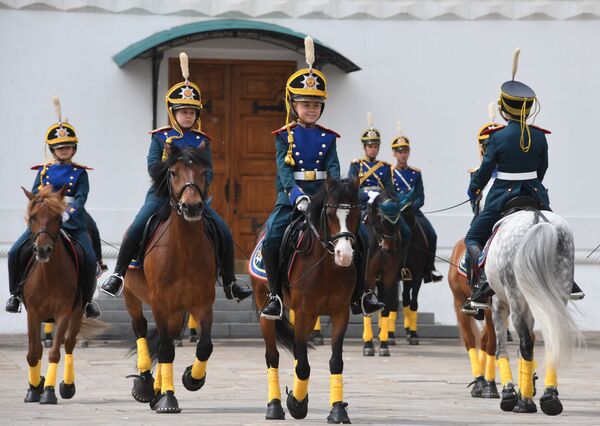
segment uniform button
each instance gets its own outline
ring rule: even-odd
[[[290,131],[290,134],[293,135],[294,135],[294,131]]]
[[[71,182],[69,182],[69,186],[72,186],[74,184]]]
[[[319,164],[320,162],[320,160],[316,160],[316,163]]]
[[[322,156],[323,154],[323,152],[319,152],[319,156]]]
[[[200,139],[200,136],[196,136],[196,139]]]
[[[318,171],[318,168],[314,168],[314,171]]]
[[[168,136],[168,133],[166,132],[163,133],[164,136]]]
[[[74,179],[74,177],[72,176],[70,176],[70,179]]]
[[[296,144],[292,144],[292,147],[295,148],[296,148]]]
[[[301,154],[298,152],[296,152],[295,155],[298,156]]]
[[[322,147],[325,148],[326,148],[326,144],[322,144]]]
[[[414,179],[411,178],[410,181],[412,182]]]
[[[322,138],[323,137],[327,135],[325,133],[321,133]]]
[[[72,169],[76,171],[78,169],[76,167],[72,167],[74,168]]]
[[[304,172],[305,170],[305,168],[301,168],[301,171]]]
[[[299,160],[299,163],[302,164],[303,164],[303,160]]]

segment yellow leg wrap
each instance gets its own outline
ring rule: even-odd
[[[161,373],[162,377],[161,386],[161,393],[164,393],[168,391],[174,391],[173,376],[173,363],[161,363]]]
[[[418,312],[416,311],[412,311],[411,309],[410,314],[410,319],[409,330],[412,331],[416,332],[417,330],[417,322]]]
[[[314,331],[321,331],[321,324],[320,317],[318,317],[315,324],[314,329]]]
[[[410,308],[408,307],[403,307],[403,315],[404,327],[405,329],[409,328],[410,322]]]
[[[485,380],[488,381],[495,381],[496,373],[496,357],[493,355],[489,355],[488,354],[487,359],[485,366]]]
[[[47,334],[52,333],[53,329],[53,323],[44,323],[44,333]]]
[[[479,350],[478,354],[480,364],[483,370],[485,368],[487,361],[487,354],[484,350],[480,349]]]
[[[300,380],[295,373],[294,378],[293,396],[299,401],[303,401],[306,397],[308,392],[308,387],[309,379],[304,380]]]
[[[162,377],[162,364],[158,363],[156,367],[155,372],[154,389],[155,393],[161,391]]]
[[[28,377],[29,382],[33,387],[38,386],[41,380],[41,360],[33,367],[29,366]]]
[[[281,400],[280,386],[278,368],[268,368],[267,372],[268,378],[268,403],[274,399]]]
[[[522,358],[518,358],[517,365],[518,372],[517,373],[517,387],[521,387],[523,382],[522,381]]]
[[[73,354],[66,354],[65,356],[64,375],[64,382],[67,384],[73,384],[75,379]]]
[[[522,372],[521,374],[522,384],[520,384],[520,389],[523,397],[528,398],[533,398],[533,383],[534,361],[527,361],[523,359],[521,362],[521,368]]]
[[[388,340],[388,329],[389,323],[388,318],[383,318],[382,316],[381,323],[379,337],[380,342],[387,342]]]
[[[291,324],[294,325],[295,321],[295,313],[293,309],[290,309],[289,312],[289,319]]]
[[[472,348],[468,350],[468,352],[471,364],[472,372],[473,377],[478,377],[483,375],[482,369],[482,365],[480,363],[476,348]]]
[[[388,332],[395,333],[396,331],[396,327],[397,313],[396,311],[392,311],[391,313],[390,311],[388,322]]]
[[[139,372],[143,372],[151,370],[151,360],[149,354],[148,344],[146,338],[139,338],[136,340],[137,352],[137,367]]]
[[[545,383],[545,387],[556,387],[558,386],[557,381],[557,370],[551,366],[547,366],[546,368]]]
[[[330,407],[336,402],[343,402],[343,374],[330,374]]]
[[[190,314],[188,320],[188,328],[191,329],[197,329],[198,325],[194,317]]]
[[[56,383],[56,375],[57,371],[58,363],[49,363],[47,368],[47,372],[45,378],[45,383],[44,387],[55,387]]]
[[[508,383],[513,381],[512,375],[508,358],[504,357],[502,357],[497,360],[500,376],[501,384],[504,386]]]
[[[197,359],[193,362],[191,373],[193,379],[199,380],[203,378],[205,376],[206,372],[207,365],[207,361],[201,361]]]
[[[370,341],[373,339],[372,322],[372,318],[370,317],[363,317],[363,341]]]

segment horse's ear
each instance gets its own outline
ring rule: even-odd
[[[326,179],[326,189],[328,192],[331,188],[333,184],[334,180],[328,175]]]
[[[355,186],[357,189],[359,186],[359,179],[357,175],[354,175],[350,177],[350,179],[354,187]]]
[[[34,194],[23,187],[21,187],[21,188],[26,196],[29,200],[32,200],[35,196]]]

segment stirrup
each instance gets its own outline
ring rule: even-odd
[[[412,281],[412,274],[409,268],[405,267],[403,267],[401,271],[401,280],[404,281]]]
[[[123,276],[118,274],[119,273],[113,273],[107,278],[100,288],[101,291],[106,294],[112,297],[118,298],[121,294],[124,288],[124,278]],[[104,289],[105,284],[112,278],[110,277],[115,277],[119,279],[121,282],[120,286],[118,291],[114,294]]]
[[[274,320],[281,320],[283,315],[283,304],[282,300],[280,296],[276,294],[270,294],[265,304],[261,310],[260,316],[267,319]],[[275,300],[279,302],[280,310],[278,315],[274,315],[266,314],[264,312],[264,308],[269,305],[272,300]]]
[[[233,300],[238,303],[245,299],[246,298],[252,295],[253,293],[247,281],[240,279],[236,277],[235,281],[232,281],[229,285],[229,290]],[[234,286],[237,282],[240,286],[241,290],[248,290],[251,292],[243,298],[240,298],[235,295],[233,291]]]
[[[376,297],[374,291],[371,289],[368,290],[363,292],[360,299],[360,306],[362,313],[364,317],[369,317],[377,314],[385,309],[385,305],[383,304],[376,298],[377,300],[380,305],[379,309],[375,310],[374,312],[368,313],[366,311],[364,303],[365,299],[369,296],[372,295]]]

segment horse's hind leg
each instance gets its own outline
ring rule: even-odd
[[[44,347],[49,348],[52,346],[52,342],[53,338],[52,335],[53,327],[53,323],[43,323],[44,329],[44,337],[43,341]]]
[[[516,407],[512,411],[519,413],[532,413],[538,411],[533,400],[533,376],[535,368],[534,364],[533,353],[534,346],[533,327],[534,320],[528,308],[515,301],[515,303],[511,303],[512,321],[515,327],[520,340],[520,353],[519,386],[521,393],[521,397]]]
[[[347,404],[343,402],[343,360],[342,356],[343,348],[343,342],[349,318],[348,309],[343,309],[331,316],[332,334],[331,344],[332,348],[332,354],[329,362],[330,368],[330,403],[331,411],[327,419],[329,423],[339,424],[340,423],[351,423],[346,409]],[[384,322],[388,318],[384,318]]]
[[[161,380],[161,396],[153,406],[157,413],[177,413],[181,412],[176,398],[174,393],[173,372],[173,363],[175,355],[175,350],[169,325],[169,313],[161,307],[153,306],[153,313],[159,334],[158,363],[157,368],[160,368]],[[180,316],[178,321],[182,321]]]
[[[481,363],[482,367],[485,366],[485,382],[482,394],[482,398],[499,398],[499,396],[495,380],[496,362],[496,338],[492,319],[492,315],[490,311],[486,309],[485,314],[485,328],[482,336],[480,348],[480,354],[485,355],[485,362]]]
[[[385,306],[383,310],[380,314],[380,328],[379,335],[380,345],[379,356],[388,357],[390,356],[390,352],[388,347],[390,306],[392,305],[394,296],[392,291],[388,291],[382,281],[378,285],[378,290],[381,294],[380,300],[383,300]]]
[[[461,308],[466,298],[462,293],[456,293],[453,288],[454,298],[454,307],[460,332],[466,349],[468,353],[473,377],[471,393],[472,397],[477,398],[481,397],[484,383],[483,371],[483,367],[477,352],[476,341],[474,330],[475,325],[472,317],[467,315],[462,312]]]
[[[44,390],[40,400],[40,404],[57,404],[57,400],[55,392],[56,377],[58,364],[60,360],[60,347],[63,341],[70,318],[70,314],[63,314],[59,316],[56,314],[55,319],[56,323],[55,334],[52,347],[49,352],[48,357],[49,362],[45,379]]]
[[[399,306],[399,285],[395,278],[391,287],[387,289],[387,292],[390,293],[389,299],[390,303],[389,307],[388,332],[388,345],[392,346],[396,345],[395,335],[396,331],[396,327],[397,313]],[[386,301],[386,307],[388,304]]]
[[[207,363],[210,356],[213,350],[213,344],[211,338],[211,334],[213,318],[212,306],[207,307],[199,308],[192,312],[193,316],[198,319],[200,326],[200,335],[196,347],[196,358],[193,364],[187,367],[182,376],[182,381],[186,389],[192,391],[196,391],[202,388],[205,383]]]
[[[136,338],[138,375],[133,375],[134,381],[131,394],[137,402],[149,403],[155,395],[154,386],[154,379],[151,373],[152,362],[149,353],[148,342],[146,338],[147,332],[147,321],[143,314],[143,309],[141,300],[134,295],[127,286],[124,288],[124,296],[125,304],[132,321],[132,325]]]
[[[40,321],[28,309],[28,351],[27,356],[28,370],[28,377],[29,387],[25,397],[24,402],[39,402],[44,385],[44,379],[41,375],[41,360],[43,349],[40,339]]]
[[[509,314],[509,309],[508,305],[497,297],[493,297],[492,315],[494,328],[496,336],[496,355],[502,387],[501,400],[500,406],[503,411],[512,411],[518,402],[518,396],[514,386],[507,349],[506,329],[505,325]]]
[[[563,408],[562,403],[558,397],[557,382],[557,370],[552,366],[548,365],[546,366],[545,385],[545,389],[544,393],[540,399],[540,406],[543,412],[548,415],[557,415],[563,412]]]
[[[295,331],[294,350],[294,355],[296,362],[293,391],[288,393],[286,404],[289,412],[295,419],[302,419],[306,417],[308,410],[308,387],[310,372],[310,367],[307,355],[307,345],[308,337],[316,319],[316,315],[312,316],[305,314],[296,315],[294,327]]]
[[[76,344],[77,336],[80,330],[84,313],[83,308],[73,313],[70,320],[65,340],[65,355],[64,376],[59,388],[60,395],[64,399],[71,399],[75,394],[76,390],[74,381],[75,379],[73,353],[74,348]]]
[[[422,282],[422,278],[420,274],[414,274],[413,272],[411,283],[411,293],[410,297],[409,310],[408,312],[410,316],[409,323],[409,332],[408,340],[410,345],[419,345],[419,339],[417,333],[418,304],[418,297]]]

